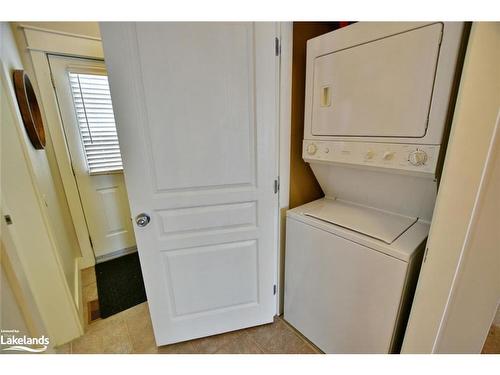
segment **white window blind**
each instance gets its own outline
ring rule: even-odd
[[[93,174],[119,171],[123,169],[116,129],[108,80],[107,75],[74,73],[70,71],[69,75],[74,104],[80,133],[89,173]]]

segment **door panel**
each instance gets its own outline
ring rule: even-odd
[[[276,150],[277,59],[274,54],[275,25],[244,23],[102,23],[101,28],[123,158],[129,198],[133,215],[145,212],[151,216],[151,223],[143,228],[135,227],[144,279],[157,343],[161,345],[271,322],[275,312],[275,297],[272,290],[276,275],[277,194],[273,192],[277,169]]]
[[[194,23],[173,25],[146,24],[138,24],[137,31],[139,64],[155,74],[142,74],[146,109],[149,121],[148,134],[149,151],[155,180],[155,190],[160,191],[179,189],[211,188],[215,189],[238,185],[256,185],[254,172],[255,150],[253,85],[254,80],[253,43],[253,29],[245,24],[221,24],[210,26],[215,32],[207,32],[207,25]],[[158,44],[149,42],[150,38],[156,38],[169,47],[169,53],[158,53]],[[169,125],[167,138],[160,124]]]
[[[64,131],[85,217],[92,242],[94,253],[97,258],[109,255],[136,246],[124,178],[122,172],[94,174],[89,173],[75,109],[73,102],[69,76],[69,72],[75,72],[93,74],[106,74],[105,67],[102,61],[56,56],[49,56],[50,69],[52,73]],[[91,113],[85,115],[92,117]]]

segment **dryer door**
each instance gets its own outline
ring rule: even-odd
[[[312,126],[312,134],[318,136],[409,137],[419,138],[425,136],[430,106],[443,26],[442,22],[430,25],[333,52],[316,58],[314,64]]]

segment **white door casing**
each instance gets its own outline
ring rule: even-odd
[[[105,66],[102,61],[86,59],[49,55],[49,61],[69,152],[89,233],[92,240],[93,249],[96,257],[105,257],[111,254],[135,247],[135,242],[123,173],[118,172],[89,175],[81,139],[70,87],[69,72],[96,74],[106,74]]]
[[[277,168],[277,59],[275,55],[275,23],[102,23],[101,28],[132,214],[147,213],[152,218],[148,226],[141,228],[134,226],[157,345],[163,345],[271,322],[277,308],[273,287],[276,277],[278,195],[274,191]]]

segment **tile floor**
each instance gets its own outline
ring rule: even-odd
[[[500,354],[500,326],[498,326],[492,325],[489,332],[486,340],[482,350],[482,354]]]
[[[151,354],[155,353],[176,354],[207,354],[211,353],[230,354],[312,354],[321,353],[303,338],[285,322],[279,317],[275,319],[274,323],[242,330],[161,347],[156,347],[147,302],[146,302],[105,319],[99,319],[85,326],[85,335],[56,349],[58,353],[136,353]],[[94,268],[89,268],[82,271],[82,276],[84,311],[84,318],[88,320],[88,302],[97,299],[97,291]]]
[[[156,353],[173,354],[207,354],[211,353],[230,354],[313,354],[321,353],[278,316],[274,323],[219,335],[156,348],[147,302],[145,302],[106,319],[98,320],[86,325],[86,333],[81,337],[56,349],[58,353],[66,354],[73,353],[135,353],[152,354]],[[94,268],[89,268],[82,271],[83,298],[85,319],[88,320],[88,302],[98,298]],[[492,326],[482,351],[483,354],[500,354],[500,327]]]

